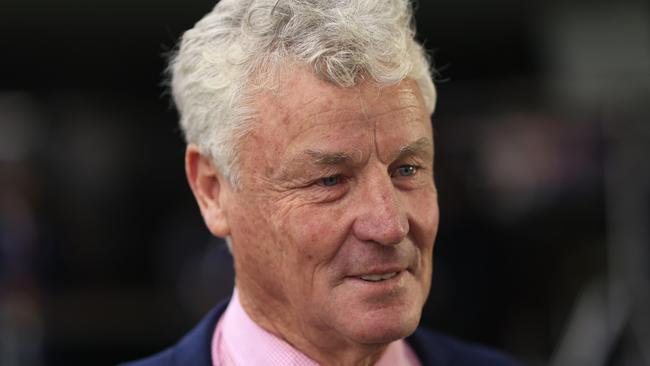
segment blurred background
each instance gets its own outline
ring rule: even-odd
[[[432,52],[438,72],[439,103],[433,120],[436,137],[436,178],[439,188],[442,219],[436,248],[433,289],[422,320],[430,326],[457,337],[499,348],[532,365],[650,365],[650,124],[650,5],[646,1],[620,0],[522,2],[514,0],[419,1],[417,16],[420,38]],[[184,144],[176,124],[177,116],[161,83],[166,55],[181,34],[214,6],[214,1],[95,1],[64,0],[53,2],[5,1],[0,16],[0,366],[79,365],[109,365],[150,354],[172,344],[232,289],[232,265],[224,244],[207,233],[185,181],[183,169]]]

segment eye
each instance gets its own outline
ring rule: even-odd
[[[408,176],[412,176],[416,174],[418,169],[419,168],[413,165],[402,165],[396,170],[396,174],[399,174],[399,176],[407,177]]]
[[[321,178],[319,183],[324,186],[334,186],[340,183],[341,181],[341,176],[339,175],[333,175],[335,176],[324,177],[326,178]]]

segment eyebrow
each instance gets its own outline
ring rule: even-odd
[[[320,165],[335,165],[348,164],[352,162],[353,158],[350,153],[342,152],[337,152],[329,153],[317,150],[305,150],[304,154],[309,156],[315,164]]]
[[[339,165],[352,164],[355,160],[359,160],[359,158],[354,158],[349,152],[327,152],[309,149],[304,151],[302,155],[310,156],[312,162],[318,165],[323,165],[327,166],[334,165]],[[432,144],[429,138],[423,137],[415,141],[407,144],[401,145],[398,151],[390,156],[390,161],[394,161],[405,157],[419,155],[425,158],[432,158],[431,148]]]
[[[401,146],[398,152],[391,156],[391,162],[408,156],[420,155],[425,158],[433,158],[431,149],[432,145],[431,140],[425,137],[423,137],[415,141]]]

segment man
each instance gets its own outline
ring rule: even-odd
[[[200,325],[175,346],[137,365],[511,365],[507,358],[486,349],[469,346],[417,328],[430,287],[433,245],[438,226],[437,193],[433,178],[433,142],[430,118],[436,98],[425,52],[415,40],[409,0],[224,0],[184,35],[178,52],[171,62],[171,86],[188,144],[185,162],[188,180],[208,229],[216,236],[227,238],[234,260],[236,275],[235,291],[230,301],[217,307]]]

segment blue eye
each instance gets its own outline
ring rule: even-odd
[[[397,171],[400,176],[412,176],[416,174],[417,172],[417,167],[412,165],[403,165],[398,168]]]
[[[320,179],[320,183],[325,186],[334,186],[340,183],[341,179],[342,178],[338,175],[334,175],[336,176],[331,176]]]

